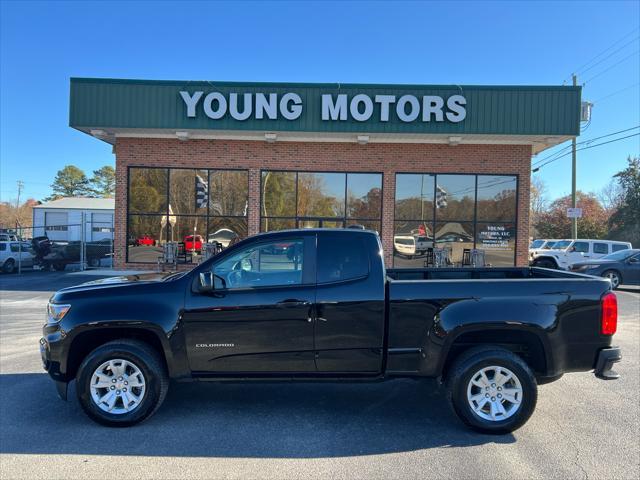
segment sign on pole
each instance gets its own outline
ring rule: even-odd
[[[582,216],[582,208],[567,208],[567,217],[570,218],[581,218]]]

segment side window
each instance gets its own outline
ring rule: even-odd
[[[368,250],[362,237],[358,238],[352,238],[347,242],[343,241],[349,236],[338,234],[324,234],[320,233],[318,237],[317,270],[317,283],[325,283],[343,281],[367,276],[369,272],[369,265]]]
[[[629,248],[627,245],[621,244],[612,244],[612,248],[613,252],[615,252],[628,249]]]
[[[18,243],[12,243],[11,242],[10,247],[11,252],[16,253],[17,253],[20,251]]]
[[[573,246],[575,252],[584,253],[588,253],[589,251],[589,243],[587,242],[575,242]]]
[[[228,289],[241,288],[251,288],[272,286],[301,285],[304,262],[303,253],[304,240],[300,239],[284,239],[275,241],[251,245],[225,258],[221,262],[214,265],[213,272],[217,279],[221,279]]]
[[[594,243],[593,246],[593,253],[598,254],[608,254],[608,244],[604,243]]]
[[[4,243],[0,243],[0,251],[6,251],[6,244]]]

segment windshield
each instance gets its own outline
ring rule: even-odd
[[[540,248],[545,244],[545,240],[535,240],[530,244],[530,248],[532,249],[536,249]]]
[[[557,250],[561,250],[565,249],[570,246],[573,242],[574,241],[568,240],[562,240],[564,241],[559,241],[554,244],[551,248]]]
[[[633,255],[638,252],[628,250],[622,250],[602,257],[603,260],[612,260],[617,261],[624,260],[629,257]]]

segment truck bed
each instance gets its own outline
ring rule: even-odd
[[[471,268],[468,267],[464,268],[442,268],[388,269],[386,271],[387,277],[392,280],[474,280],[501,279],[549,279],[570,278],[574,279],[583,278],[586,276],[565,271],[555,270],[533,267],[499,267]]]

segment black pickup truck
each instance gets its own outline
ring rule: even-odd
[[[592,371],[601,379],[618,378],[611,366],[621,358],[619,349],[611,346],[617,323],[617,303],[609,281],[578,274],[538,268],[445,268],[410,270],[385,270],[380,239],[374,231],[348,230],[296,230],[261,234],[241,241],[188,272],[148,274],[111,278],[64,289],[52,295],[40,348],[44,366],[57,385],[60,396],[66,400],[68,383],[75,378],[77,396],[82,407],[93,420],[109,426],[127,426],[140,422],[155,412],[167,393],[169,380],[258,381],[374,381],[399,377],[435,377],[446,385],[454,411],[468,426],[484,432],[505,433],[524,425],[536,406],[537,384],[553,381],[566,372]]]

